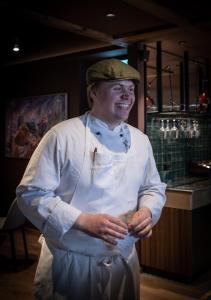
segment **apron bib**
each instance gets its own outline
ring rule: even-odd
[[[90,213],[105,213],[126,220],[137,210],[138,192],[143,177],[141,173],[144,169],[141,165],[141,160],[137,160],[137,156],[133,145],[127,153],[114,153],[101,144],[97,139],[94,139],[89,126],[90,120],[87,114],[85,134],[85,149],[83,165],[75,192],[71,201],[71,204],[83,212]],[[122,254],[126,260],[134,245],[135,241],[133,237],[129,237],[127,239],[118,241],[118,246],[109,246],[101,240],[90,236],[78,230],[71,229],[65,236],[63,240],[65,249],[92,256],[94,252],[96,255],[107,254]],[[131,146],[133,143],[133,138],[131,135]],[[111,247],[113,252],[111,253]]]

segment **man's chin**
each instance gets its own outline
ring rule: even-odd
[[[123,113],[118,115],[120,121],[122,121],[122,122],[127,120],[129,116],[129,113]]]

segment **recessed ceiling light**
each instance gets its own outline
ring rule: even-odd
[[[116,16],[114,13],[107,13],[106,16],[108,18],[112,18]]]
[[[20,48],[18,44],[16,42],[13,47],[13,51],[15,52],[19,52],[20,50]]]
[[[178,42],[179,45],[184,47],[185,46],[187,45],[187,41],[183,40],[179,41]]]

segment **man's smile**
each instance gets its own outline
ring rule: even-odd
[[[114,105],[118,108],[128,110],[129,109],[131,105],[130,104],[122,103],[117,103]]]

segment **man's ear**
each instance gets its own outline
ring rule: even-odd
[[[93,87],[90,91],[90,96],[92,99],[93,101],[96,97],[96,88]]]

